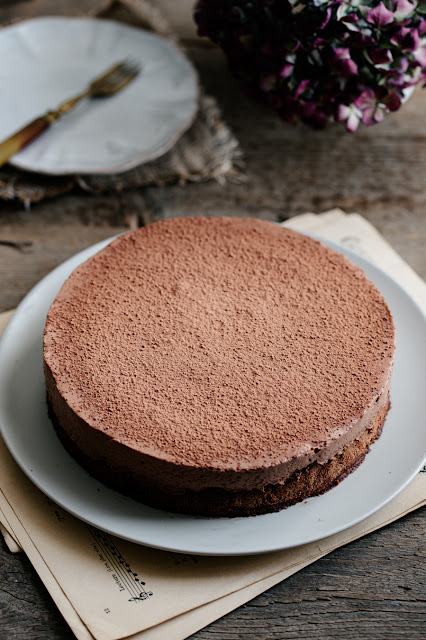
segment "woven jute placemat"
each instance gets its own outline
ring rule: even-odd
[[[0,199],[17,199],[28,204],[65,193],[77,185],[87,191],[95,193],[151,185],[162,185],[178,182],[182,184],[189,181],[200,181],[213,178],[219,180],[238,172],[235,168],[241,154],[237,140],[223,119],[215,99],[201,91],[198,113],[191,127],[185,132],[172,149],[157,159],[137,166],[130,170],[118,174],[96,175],[49,176],[20,170],[9,165],[0,168]],[[76,16],[99,17],[114,20],[151,31],[173,40],[177,40],[166,19],[154,5],[144,0],[109,0],[96,4],[90,11],[75,13]]]

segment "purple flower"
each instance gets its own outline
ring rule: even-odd
[[[352,76],[356,76],[359,75],[358,71],[358,67],[356,63],[350,59],[342,60],[340,64],[339,71],[340,69],[340,75],[344,78],[348,78]]]
[[[420,37],[426,35],[426,19],[422,18],[421,18],[417,27],[418,32]]]
[[[359,18],[357,14],[355,13],[349,13],[351,14],[344,15],[340,18],[341,22],[353,24],[358,22],[359,20]]]
[[[342,59],[349,59],[350,57],[350,49],[346,47],[335,47],[333,50],[334,55],[335,59],[339,60]]]
[[[321,30],[325,28],[329,22],[332,14],[332,9],[333,8],[329,7],[327,9],[326,15],[323,20],[319,26],[320,31]]]
[[[281,70],[279,74],[281,78],[285,79],[291,76],[293,72],[294,68],[294,56],[287,56],[285,59],[285,63]]]
[[[394,22],[394,16],[393,12],[387,9],[383,2],[380,2],[379,4],[368,12],[366,18],[369,23],[373,25],[377,28],[381,28],[385,26]]]
[[[351,76],[358,75],[358,69],[357,65],[351,58],[350,52],[349,48],[344,48],[336,47],[333,51],[335,68],[342,77],[347,78]]]
[[[403,74],[407,71],[409,66],[409,62],[407,58],[403,58],[401,57],[397,62],[394,67],[395,69],[396,70],[402,74]]]
[[[296,89],[293,94],[296,99],[302,94],[309,85],[310,84],[310,80],[306,79],[301,81]]]
[[[322,128],[330,121],[343,122],[348,131],[355,131],[360,122],[370,125],[381,121],[386,113],[400,108],[405,88],[421,83],[426,76],[426,0],[249,0],[197,0],[194,14],[199,34],[207,36],[221,47],[227,56],[231,70],[241,83],[244,92],[274,108],[282,119],[289,122],[302,122],[314,128]]]
[[[388,87],[395,87],[402,88],[406,82],[404,73],[400,73],[395,69],[391,69],[387,71],[388,78],[386,83]]]
[[[376,40],[372,36],[358,32],[354,32],[348,37],[348,42],[352,48],[358,48],[363,49],[369,47],[376,46]]]
[[[290,63],[286,63],[282,68],[280,72],[280,77],[285,78],[287,78],[291,76],[293,71],[293,64]]]
[[[388,49],[384,49],[375,47],[377,48],[372,48],[368,50],[368,54],[373,64],[378,65],[382,65],[391,63],[393,59],[392,52]]]
[[[326,45],[327,45],[328,41],[324,38],[319,37],[315,39],[312,44],[312,49],[315,50]]]
[[[369,88],[363,91],[359,97],[354,102],[355,106],[361,110],[362,114],[362,119],[365,125],[370,126],[383,120],[384,116],[383,109],[380,108],[379,103],[373,90]]]
[[[407,58],[402,58],[397,61],[394,67],[392,67],[388,70],[386,70],[387,79],[386,86],[390,88],[396,87],[400,90],[407,86],[410,86],[411,77],[407,74],[410,64]]]
[[[401,27],[391,39],[391,43],[401,48],[401,50],[409,52],[416,51],[420,44],[420,38],[417,29],[413,28]]]
[[[394,91],[393,91],[383,98],[383,102],[386,106],[389,111],[395,111],[399,109],[401,105],[401,99],[399,95]]]
[[[359,125],[360,121],[360,117],[357,109],[343,104],[339,104],[337,110],[337,122],[346,122],[346,130],[350,132],[355,132]]]

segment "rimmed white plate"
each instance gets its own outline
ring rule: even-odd
[[[326,241],[327,245],[343,253],[362,267],[383,293],[393,313],[396,327],[397,352],[391,390],[392,406],[381,437],[373,446],[362,465],[339,485],[324,495],[309,499],[278,513],[246,518],[214,519],[173,514],[147,507],[104,486],[92,478],[69,456],[60,443],[48,418],[42,364],[42,335],[47,311],[65,279],[76,266],[106,245],[106,241],[85,250],[58,267],[40,282],[21,303],[8,326],[0,344],[0,421],[3,437],[10,451],[22,469],[39,488],[60,505],[81,519],[103,530],[137,543],[163,549],[197,554],[228,555],[256,554],[288,548],[320,539],[343,530],[366,518],[388,502],[406,486],[424,464],[426,441],[424,405],[424,381],[426,377],[426,319],[417,305],[403,289],[386,274],[364,259],[343,248]]]
[[[83,90],[90,81],[115,63],[128,58],[139,62],[144,69],[135,80],[118,94],[109,98],[86,100],[9,161],[20,169],[49,174],[118,173],[160,156],[172,146],[193,121],[198,107],[198,82],[194,68],[178,49],[166,39],[140,29],[112,21],[94,18],[39,17],[0,30],[0,85],[3,89],[0,105],[0,140],[4,139],[36,117]]]

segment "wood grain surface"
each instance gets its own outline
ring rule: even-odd
[[[69,256],[99,240],[155,220],[179,216],[214,215],[251,216],[278,221],[305,211],[317,212],[334,207],[359,212],[371,221],[412,267],[426,280],[426,91],[418,89],[404,108],[388,117],[384,123],[350,135],[335,126],[321,133],[281,123],[274,115],[244,97],[229,74],[221,52],[207,47],[192,47],[188,53],[198,69],[203,86],[218,99],[226,120],[240,141],[244,164],[241,175],[232,176],[224,183],[210,182],[138,189],[95,196],[79,190],[25,208],[21,202],[0,200],[0,310],[12,309],[41,277]],[[193,636],[197,640],[246,638],[252,640],[315,638],[377,639],[426,637],[424,584],[426,579],[425,540],[426,509],[422,509],[379,531],[338,550],[319,561]],[[24,554],[11,555],[1,539],[0,578],[0,640],[70,640],[73,636]],[[44,0],[1,3],[0,22],[50,11],[55,3]],[[71,9],[90,6],[90,0],[77,0]],[[63,2],[56,11],[71,12],[70,3]]]

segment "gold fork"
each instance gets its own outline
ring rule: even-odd
[[[140,71],[140,65],[134,61],[125,60],[116,64],[101,75],[94,79],[87,88],[86,90],[74,97],[65,101],[54,110],[49,111],[34,120],[5,140],[0,143],[0,166],[6,163],[10,157],[26,146],[48,128],[63,115],[69,112],[81,101],[86,98],[105,97],[116,94],[126,86],[137,76]]]

